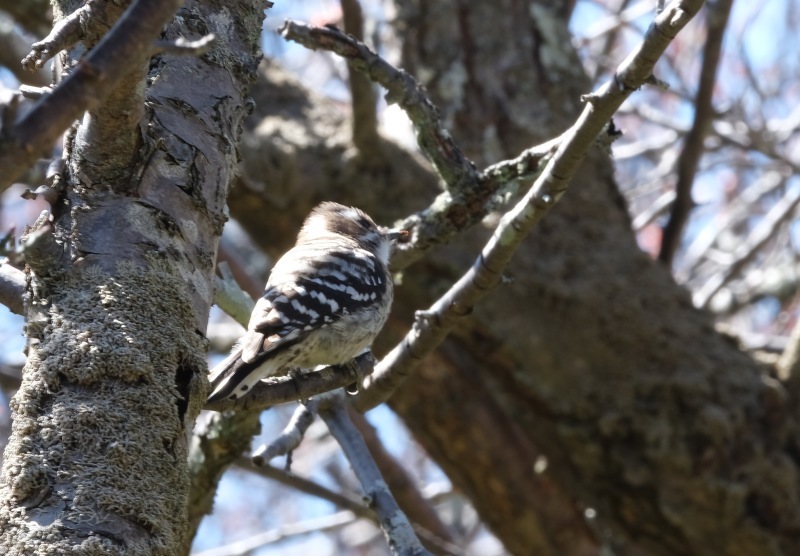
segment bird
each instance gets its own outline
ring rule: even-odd
[[[234,346],[229,356],[211,370],[208,378],[212,388],[207,403],[238,399],[246,394],[262,379],[297,368],[310,369],[320,365],[334,365],[346,363],[368,349],[388,318],[393,296],[392,278],[388,268],[392,245],[409,233],[405,230],[388,230],[378,226],[363,210],[329,201],[317,205],[304,221],[294,246],[279,259],[272,269],[263,293],[252,311],[246,333]]]

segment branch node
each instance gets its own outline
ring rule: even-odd
[[[653,75],[651,75],[645,80],[645,84],[655,87],[661,90],[666,91],[670,89],[669,83],[663,80],[659,79]]]
[[[36,200],[40,195],[52,206],[56,204],[60,196],[60,189],[47,185],[42,185],[33,190],[26,188],[19,196],[27,200]]]
[[[22,237],[22,251],[26,262],[39,276],[47,276],[52,275],[65,268],[66,255],[63,248],[55,239],[49,211],[44,210],[31,230],[25,232]]]
[[[43,67],[46,62],[62,50],[69,48],[79,41],[83,35],[81,19],[91,13],[92,3],[88,3],[75,11],[56,24],[46,38],[41,41],[34,43],[31,47],[31,52],[20,62],[25,70],[32,71]]]
[[[592,104],[600,98],[596,93],[589,93],[580,96],[580,101],[585,104]]]

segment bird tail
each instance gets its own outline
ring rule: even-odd
[[[212,391],[208,398],[207,403],[212,403],[233,397],[233,399],[239,398],[253,386],[247,382],[258,382],[245,380],[259,366],[261,362],[246,363],[241,359],[242,349],[237,346],[228,357],[213,368],[210,372],[208,378],[211,385]]]

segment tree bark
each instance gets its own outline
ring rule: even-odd
[[[118,123],[123,134],[130,112],[121,113],[117,123],[103,119],[128,107],[125,97],[136,96],[137,90],[120,91],[79,125],[68,147],[63,192],[51,211],[28,236],[27,362],[21,387],[13,401],[13,432],[5,456],[0,504],[0,552],[7,554],[177,554],[188,550],[187,504],[189,495],[186,438],[205,399],[205,331],[213,290],[213,273],[218,236],[227,217],[226,196],[237,160],[236,143],[248,105],[245,94],[261,53],[258,48],[264,6],[257,2],[188,3],[164,30],[163,39],[196,38],[213,31],[219,39],[215,48],[201,58],[164,55],[150,62],[146,88],[142,79],[146,109],[141,120],[133,120],[133,141],[120,137],[108,159],[101,155],[109,145],[96,143]],[[127,148],[133,149],[124,165],[117,158]]]

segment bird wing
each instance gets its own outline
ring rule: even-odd
[[[272,287],[267,289],[257,303],[252,313],[248,326],[248,331],[240,342],[241,356],[244,362],[250,363],[277,349],[281,346],[294,343],[301,338],[303,329],[302,323],[297,320],[288,309],[292,293],[291,288]]]
[[[313,330],[333,323],[346,315],[375,303],[387,290],[385,270],[374,256],[364,250],[332,251],[326,245],[319,245],[319,251],[312,256],[296,256],[295,250],[291,250],[280,259],[273,270],[265,291],[252,312],[247,331],[228,358],[214,368],[209,376],[213,389],[209,402],[226,397],[245,383],[248,388],[267,375],[257,376],[253,375],[272,354],[303,341]]]
[[[343,316],[373,304],[377,298],[385,293],[387,287],[384,271],[374,256],[359,250],[353,250],[346,252],[328,251],[319,254],[313,259],[294,259],[291,251],[279,261],[271,276],[290,276],[292,280],[274,284],[268,283],[266,291],[257,303],[248,325],[248,332],[242,340],[242,360],[249,362],[283,345],[295,343],[306,337],[311,330],[336,322]]]

